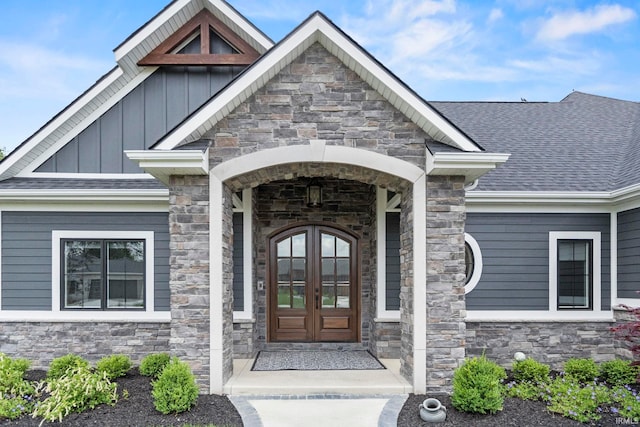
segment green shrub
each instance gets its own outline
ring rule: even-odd
[[[105,373],[94,373],[86,366],[71,366],[63,376],[51,379],[40,385],[48,397],[38,404],[33,413],[33,417],[40,417],[49,422],[60,421],[69,414],[73,412],[82,412],[88,409],[92,409],[101,404],[114,405],[117,401],[117,384],[111,382]]]
[[[184,412],[189,409],[196,403],[198,396],[198,388],[193,375],[188,364],[180,361],[174,356],[162,371],[158,379],[152,382],[154,403],[155,408],[160,412],[164,414]]]
[[[564,372],[567,377],[574,379],[579,382],[584,383],[592,382],[597,376],[599,372],[598,367],[594,360],[585,358],[584,359],[572,358],[564,362]]]
[[[104,372],[110,380],[125,376],[130,369],[132,365],[131,361],[129,357],[125,355],[111,355],[113,356],[108,356],[101,359],[97,362],[96,367],[96,372]]]
[[[575,377],[559,377],[550,382],[546,390],[547,409],[553,412],[559,413],[566,417],[582,422],[587,422],[600,419],[600,413],[603,407],[611,402],[612,399],[610,390],[606,386],[593,383],[581,384]]]
[[[544,384],[540,384],[532,381],[524,380],[525,381],[517,382],[513,381],[506,384],[505,387],[505,392],[506,396],[510,397],[517,398],[524,400],[537,400],[541,399],[543,391]]]
[[[632,366],[630,362],[624,360],[616,359],[610,361],[602,362],[599,366],[599,378],[604,381],[613,386],[631,384],[636,383],[638,373],[636,367]]]
[[[170,356],[166,353],[159,353],[155,354],[151,354],[143,358],[141,362],[139,370],[141,374],[145,376],[149,376],[154,378],[158,378],[164,368],[170,361]]]
[[[453,391],[451,399],[454,407],[460,411],[469,412],[482,413],[480,414],[492,413],[502,410],[503,400],[501,381],[507,377],[504,369],[495,363],[490,361],[483,356],[466,360],[463,365],[455,370],[453,378]]]
[[[52,361],[49,367],[47,374],[47,379],[51,380],[60,378],[66,374],[68,370],[73,368],[82,367],[89,368],[89,362],[81,357],[73,354],[67,354],[67,355],[56,358]]]
[[[29,361],[25,359],[13,359],[0,352],[0,418],[15,419],[26,413],[31,412],[34,404],[33,399],[35,392],[35,387],[32,383],[24,379],[24,375],[30,365]]]
[[[526,358],[525,360],[513,362],[513,375],[515,380],[519,382],[527,381],[539,384],[546,383],[549,379],[550,367],[531,358]]]

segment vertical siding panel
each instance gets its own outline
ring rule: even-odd
[[[387,212],[386,217],[386,275],[385,279],[386,283],[386,310],[400,310],[400,278],[401,274],[400,263],[400,213],[394,212]]]
[[[186,67],[180,67],[176,68],[173,68],[166,71],[167,108],[167,125],[168,129],[171,129],[181,122],[182,119],[187,116],[188,109],[187,104],[188,95],[187,93],[186,72]]]
[[[75,137],[71,142],[67,144],[58,152],[57,165],[57,172],[74,173],[78,172],[78,141]]]
[[[206,67],[189,67],[188,78],[188,112],[191,113],[201,106],[205,101],[209,99],[210,93],[209,75]]]
[[[143,86],[141,85],[135,89],[124,98],[122,102],[123,116],[123,144],[124,150],[142,150],[145,148],[144,131],[144,97]],[[123,151],[122,155],[123,159],[123,173],[137,173],[142,172],[138,165],[128,159]]]
[[[620,298],[638,298],[639,296],[637,292],[640,288],[640,209],[632,209],[618,214],[618,289],[617,296]]]
[[[244,286],[243,253],[243,213],[233,213],[233,287],[234,311],[244,311]]]
[[[213,95],[220,91],[223,88],[234,78],[233,67],[216,67],[211,69],[211,77],[210,94]]]
[[[79,135],[78,139],[80,154],[79,158],[80,158],[79,172],[86,173],[95,173],[100,171],[100,151],[99,130],[100,126],[98,121],[92,124]]]
[[[166,131],[166,106],[165,81],[163,73],[155,73],[145,81],[144,86],[145,95],[144,104],[145,118],[144,116],[145,144],[145,150],[157,142]]]
[[[100,129],[101,167],[101,173],[122,173],[122,154],[123,150],[122,139],[122,104],[118,103],[102,116]]]

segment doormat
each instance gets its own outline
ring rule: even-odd
[[[252,368],[253,371],[303,370],[363,370],[386,369],[377,358],[368,351],[364,350],[346,351],[321,350],[317,351],[260,351]]]

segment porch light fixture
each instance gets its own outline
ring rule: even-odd
[[[308,207],[320,207],[322,204],[322,187],[316,179],[312,179],[307,186],[307,190],[306,194],[307,198],[306,202]]]

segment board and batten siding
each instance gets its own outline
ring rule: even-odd
[[[483,268],[479,283],[466,297],[466,306],[468,310],[549,310],[549,231],[597,231],[601,233],[601,310],[609,310],[611,302],[610,293],[610,223],[609,214],[573,214],[467,213],[466,232],[472,235],[478,243],[482,254]]]
[[[618,273],[617,294],[618,298],[639,298],[640,284],[640,208],[618,213],[618,223],[617,227],[618,235]]]
[[[400,251],[400,212],[386,212],[386,275],[385,279],[386,283],[386,310],[400,310],[400,290],[401,274]]]
[[[244,268],[243,255],[244,251],[243,226],[243,212],[237,212],[233,214],[233,287],[234,311],[244,311]]]
[[[1,309],[6,310],[51,310],[52,306],[51,294],[52,280],[52,230],[121,231],[154,231],[154,259],[155,311],[166,311],[170,310],[169,269],[169,236],[168,213],[116,213],[110,212],[98,213],[58,212],[13,212],[4,211],[2,215],[2,242]]]
[[[242,71],[243,67],[220,66],[222,67],[174,67],[158,70],[41,165],[35,172],[74,173],[142,173],[141,169],[124,154],[124,150],[144,150],[155,144],[159,139],[202,105],[225,86]]]

